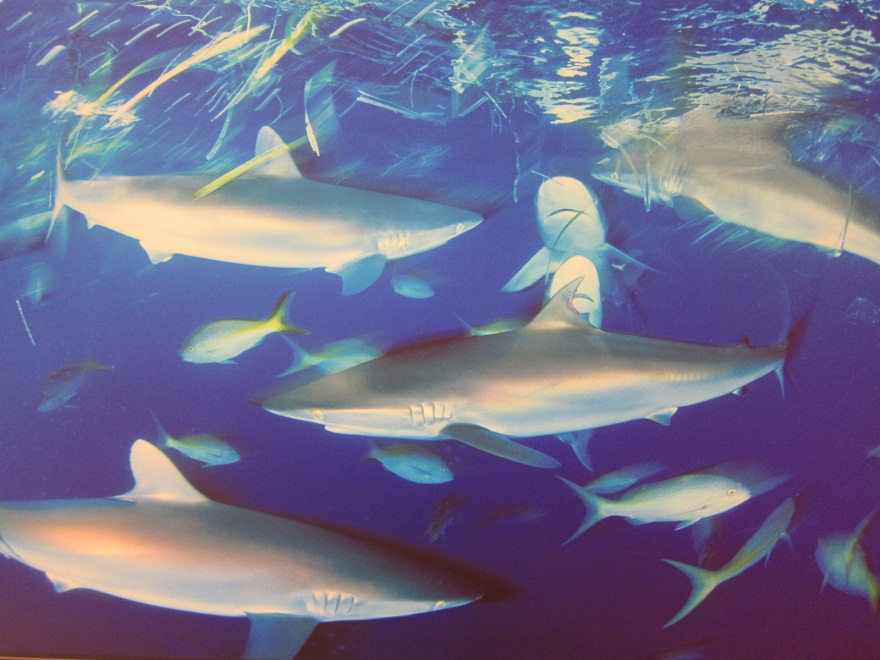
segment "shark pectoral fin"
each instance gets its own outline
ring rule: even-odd
[[[167,251],[156,247],[142,241],[140,241],[140,244],[147,254],[152,264],[156,264],[167,261],[173,256],[173,253]]]
[[[503,458],[531,466],[543,468],[555,468],[560,467],[560,463],[555,459],[541,452],[512,441],[504,436],[477,425],[465,424],[450,424],[443,429],[442,433],[447,436],[472,447]]]
[[[669,407],[657,411],[646,416],[646,419],[656,422],[665,426],[669,426],[671,423],[672,417],[677,410],[677,407]]]
[[[50,580],[56,593],[62,593],[74,589],[81,588],[81,586],[67,579],[46,572],[46,577]]]
[[[263,613],[257,614],[249,613],[250,629],[242,657],[247,660],[289,660],[295,656],[305,643],[319,622],[313,618],[292,616],[287,614]]]
[[[337,266],[327,267],[326,271],[339,275],[343,281],[342,294],[347,296],[361,292],[374,283],[382,273],[387,259],[382,254],[375,254],[359,260]]]
[[[551,251],[547,247],[543,247],[503,286],[502,291],[507,292],[514,292],[522,290],[530,286],[540,279],[548,274],[552,255]]]

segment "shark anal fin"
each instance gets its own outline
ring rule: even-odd
[[[387,259],[382,254],[375,254],[359,260],[337,266],[327,267],[326,271],[339,275],[343,281],[342,294],[347,296],[361,292],[374,283],[382,273]]]
[[[289,660],[295,656],[305,643],[319,622],[314,619],[306,617],[298,617],[285,614],[263,613],[257,614],[249,613],[248,617],[250,621],[250,629],[242,658],[246,660]]]
[[[465,424],[450,424],[443,429],[442,433],[447,436],[472,447],[503,458],[535,467],[546,468],[555,468],[560,467],[560,463],[555,459],[543,453],[515,442],[504,436],[477,425]]]
[[[501,290],[505,292],[516,292],[524,289],[530,286],[543,277],[549,274],[552,252],[546,247],[542,247],[505,285]]]

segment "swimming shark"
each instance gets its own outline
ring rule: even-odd
[[[46,574],[58,593],[83,588],[154,606],[231,617],[248,616],[251,626],[243,657],[267,660],[293,657],[320,622],[405,616],[457,607],[481,598],[481,589],[453,571],[390,542],[211,501],[192,487],[159,448],[142,439],[131,446],[131,468],[136,482],[132,491],[110,498],[0,503],[0,553]]]
[[[597,162],[591,172],[595,178],[643,199],[648,210],[654,201],[672,207],[686,219],[701,217],[733,223],[783,240],[805,242],[835,253],[846,250],[880,264],[880,209],[853,191],[839,186],[794,164],[782,139],[788,119],[776,116],[748,118],[719,117],[712,109],[701,107],[626,139],[612,141],[615,151]]]
[[[511,460],[541,467],[557,467],[556,459],[512,441],[506,436],[529,437],[563,433],[644,418],[668,424],[675,409],[730,393],[772,371],[781,372],[788,342],[766,347],[697,345],[601,331],[582,318],[573,307],[581,278],[562,287],[529,324],[518,330],[489,335],[448,338],[398,349],[378,358],[301,386],[287,385],[261,401],[263,408],[276,414],[321,425],[335,433],[431,440],[453,439]]]
[[[84,214],[89,227],[100,225],[138,240],[154,264],[181,254],[234,263],[286,268],[323,268],[343,278],[343,294],[350,295],[369,287],[382,273],[386,261],[413,255],[438,247],[478,225],[483,217],[476,213],[432,202],[313,181],[303,177],[277,133],[266,125],[259,131],[255,150],[258,156],[274,149],[284,152],[251,169],[248,173],[199,198],[196,194],[216,177],[205,175],[100,176],[78,181],[67,179],[59,156],[56,198],[56,216],[64,206]]]

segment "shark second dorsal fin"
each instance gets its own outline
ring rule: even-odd
[[[269,126],[263,126],[258,133],[255,149],[255,158],[258,158],[271,151],[277,151],[278,154],[265,161],[255,165],[251,172],[251,176],[270,176],[291,179],[302,178],[301,174],[289,152],[286,144],[280,136]]]
[[[115,497],[119,499],[136,502],[143,501],[152,501],[173,504],[197,504],[211,501],[196,490],[183,476],[172,462],[159,448],[143,439],[135,441],[131,449],[131,468],[135,481],[134,487],[126,493]]]
[[[577,328],[597,332],[601,331],[584,319],[572,305],[573,300],[578,287],[584,278],[580,277],[560,288],[526,327],[526,329],[540,330],[568,328]]]

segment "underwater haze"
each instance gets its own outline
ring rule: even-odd
[[[124,2],[3,0],[0,4],[0,323],[4,369],[0,471],[0,656],[53,658],[233,658],[250,651],[260,614],[306,621],[299,658],[877,658],[880,531],[873,523],[880,495],[880,12],[870,0],[443,1],[141,0]],[[78,523],[84,500],[116,512],[127,495],[131,512],[166,506],[169,520],[180,511],[260,511],[274,530],[294,520],[339,534],[342,566],[373,590],[392,589],[388,575],[354,570],[393,547],[420,567],[378,618],[345,615],[342,603],[364,604],[351,586],[312,587],[310,610],[219,612],[241,596],[234,589],[169,595],[147,577],[152,545]],[[169,569],[181,582],[218,560],[217,578],[260,571],[261,561],[224,545],[229,527],[202,556],[185,524],[169,545]],[[406,609],[401,603],[422,577],[430,585],[472,583]],[[37,531],[15,517],[50,510],[76,513]],[[175,467],[150,454],[139,467],[132,448],[140,438],[159,446]],[[311,556],[278,571],[279,580],[322,562]],[[171,494],[142,486],[160,473]],[[74,571],[73,546],[95,579]],[[133,568],[108,577],[121,555]],[[257,533],[241,547],[261,548]]]

